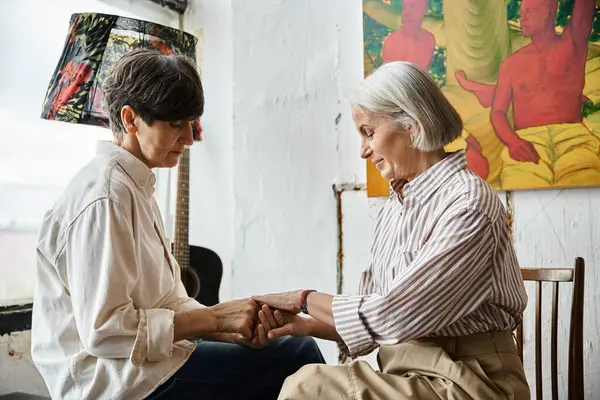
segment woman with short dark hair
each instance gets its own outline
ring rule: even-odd
[[[180,268],[170,251],[159,210],[153,195],[156,180],[152,169],[175,167],[186,147],[193,144],[192,123],[203,114],[204,98],[201,82],[193,62],[186,57],[145,50],[137,50],[122,57],[113,68],[104,85],[104,97],[115,140],[98,142],[96,156],[74,176],[62,195],[44,217],[37,246],[37,278],[32,325],[32,357],[54,399],[93,399],[192,398],[218,399],[275,398],[285,378],[306,364],[325,362],[314,340],[290,338],[268,342],[262,329],[256,326],[258,305],[251,299],[237,300],[207,308],[189,297],[181,281]],[[196,344],[187,339],[206,339]]]

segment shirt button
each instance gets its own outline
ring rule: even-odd
[[[144,186],[144,181],[143,180],[139,180],[138,182],[140,186]]]

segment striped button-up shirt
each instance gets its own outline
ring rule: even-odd
[[[527,296],[512,242],[506,212],[497,195],[491,187],[467,168],[464,150],[451,154],[399,189],[395,190],[380,211],[377,219],[372,246],[372,263],[362,275],[358,295],[337,295],[332,304],[335,324],[349,354],[353,357],[369,353],[380,345],[392,345],[427,336],[458,336],[493,330],[508,331],[515,329],[520,322],[527,302]]]

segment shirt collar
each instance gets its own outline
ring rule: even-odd
[[[464,150],[460,150],[449,154],[443,159],[429,168],[410,182],[406,181],[396,182],[391,183],[391,188],[402,202],[404,199],[413,198],[420,200],[427,200],[432,194],[436,192],[443,183],[456,173],[466,168],[467,164],[466,158]]]
[[[130,177],[137,186],[148,193],[153,194],[156,181],[155,174],[142,161],[126,150],[109,141],[98,141],[96,148],[96,154],[101,155],[105,155],[116,161]]]

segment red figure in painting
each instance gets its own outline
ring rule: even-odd
[[[433,57],[435,44],[435,39],[432,33],[421,28],[423,20],[428,11],[428,0],[402,0],[402,27],[392,33],[384,40],[382,52],[383,63],[398,61],[408,61],[415,64],[425,71],[428,71],[430,65]]]
[[[538,163],[539,155],[532,144],[518,137],[515,131],[531,127],[567,123],[577,123],[582,121],[581,103],[587,99],[582,94],[585,82],[585,64],[587,56],[588,40],[591,31],[595,9],[594,0],[576,0],[572,15],[561,36],[555,32],[555,26],[557,6],[556,0],[523,0],[520,11],[520,21],[523,36],[531,38],[532,43],[524,47],[505,59],[500,68],[497,85],[487,85],[468,80],[464,71],[458,71],[455,75],[462,87],[474,93],[484,107],[492,106],[491,121],[498,137],[508,148],[510,157],[517,161]],[[513,106],[514,128],[510,125],[507,115],[511,102]]]
[[[470,135],[466,138],[467,145],[465,151],[465,155],[469,169],[471,170],[484,179],[488,178],[489,170],[489,165],[488,161],[482,153],[482,149],[480,143],[476,140],[474,136]]]

